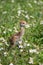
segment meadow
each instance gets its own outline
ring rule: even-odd
[[[43,0],[0,0],[0,65],[43,65]],[[20,30],[20,28],[19,24],[20,20],[24,20],[28,23],[29,27],[25,29],[25,33],[23,37],[23,42],[22,43],[24,44],[20,45],[19,46],[19,47],[16,46],[15,48],[11,48],[9,51],[7,50],[9,46],[9,41],[8,43],[9,37],[13,34],[14,34]]]

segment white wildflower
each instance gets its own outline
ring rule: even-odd
[[[10,16],[11,22],[14,18],[14,16]]]
[[[41,23],[39,24],[43,24],[43,20],[39,22]]]
[[[16,29],[16,27],[12,27],[15,29]]]
[[[9,46],[10,45],[6,42],[5,41],[5,45]]]
[[[43,13],[41,10],[40,12],[41,16]]]
[[[35,49],[30,49],[29,51],[30,53],[34,53],[38,54],[39,52]]]
[[[25,17],[25,14],[23,12],[22,15],[23,16]]]
[[[34,0],[34,3],[38,3],[36,2],[38,1]]]
[[[8,11],[3,11],[2,14],[6,14],[7,12]]]
[[[41,5],[42,3],[43,5],[43,1],[39,1]]]
[[[25,18],[29,19],[29,16],[27,15],[26,14]]]
[[[2,0],[2,3],[5,3],[5,0]]]
[[[28,46],[30,46],[29,42],[27,45]]]
[[[0,27],[3,29],[6,27],[2,26]]]
[[[24,26],[27,28],[29,28],[31,26],[28,24]]]
[[[13,30],[9,28],[8,31],[12,32],[11,31]]]
[[[4,56],[7,56],[8,53],[6,52],[4,52]]]
[[[18,10],[18,16],[20,16],[21,12],[21,10]]]
[[[0,51],[4,49],[2,48],[0,48]]]
[[[0,65],[2,65],[1,62]]]
[[[22,40],[21,41],[20,39],[19,44],[22,44]]]
[[[27,4],[32,8],[32,4],[30,3]]]
[[[23,45],[19,45],[19,48],[23,48]]]
[[[15,65],[12,63],[8,64],[11,65]]]
[[[30,59],[28,63],[31,64],[33,64],[33,58],[30,57]]]
[[[16,27],[14,27],[15,32],[18,32],[18,29],[17,31]]]
[[[29,16],[32,18],[34,18],[34,16]]]
[[[17,29],[14,30],[17,34],[18,30]]]
[[[2,36],[0,39],[0,41],[5,42],[5,40]]]
[[[4,30],[3,33],[6,34],[6,30]]]
[[[23,49],[20,49],[20,52],[23,52]]]
[[[14,3],[14,0],[11,0],[12,3]]]

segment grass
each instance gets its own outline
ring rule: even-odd
[[[43,65],[43,0],[0,0],[0,65]],[[23,45],[20,45],[24,48],[19,48],[16,46],[17,47],[10,49],[8,52],[7,49],[9,44],[6,44],[10,36],[18,31],[19,31],[19,23],[21,19],[27,21],[27,23],[31,26],[25,30],[25,33],[23,37]]]

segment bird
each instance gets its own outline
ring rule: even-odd
[[[20,44],[18,42],[20,39],[21,41],[23,37],[25,32],[25,27],[27,24],[27,22],[23,20],[21,20],[19,24],[20,26],[20,31],[12,35],[9,40],[10,44],[9,48],[7,49],[9,49],[14,46]]]

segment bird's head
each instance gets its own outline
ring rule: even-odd
[[[21,20],[20,23],[20,27],[24,27],[28,26],[27,22],[23,20]]]

